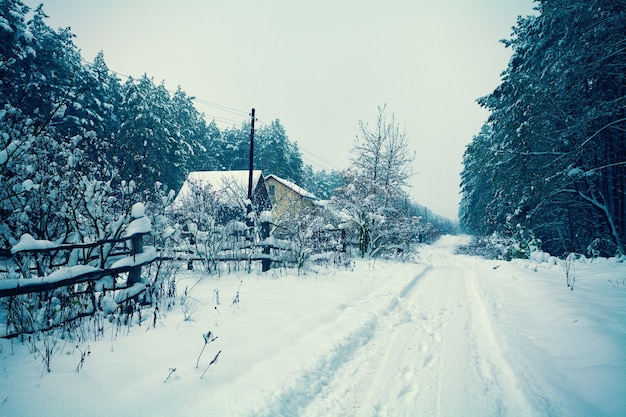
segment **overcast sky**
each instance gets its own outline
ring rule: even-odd
[[[517,16],[532,13],[532,0],[325,0],[305,1],[289,0],[115,0],[97,1],[75,0],[25,0],[31,8],[43,2],[50,27],[71,27],[84,59],[91,61],[101,49],[110,69],[122,74],[138,77],[146,73],[172,90],[180,85],[185,92],[198,98],[196,107],[223,128],[241,124],[253,106],[260,124],[279,119],[291,140],[298,143],[305,162],[317,169],[344,169],[349,165],[351,148],[358,131],[359,121],[375,124],[378,105],[385,105],[406,130],[416,157],[410,192],[416,201],[451,219],[457,218],[462,154],[489,114],[476,104],[476,99],[491,92],[500,83],[500,75],[508,63],[510,52],[498,40],[510,37]]]

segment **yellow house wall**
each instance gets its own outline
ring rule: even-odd
[[[278,219],[288,216],[294,216],[301,210],[308,207],[312,207],[312,202],[308,199],[304,198],[300,195],[276,180],[270,178],[265,181],[269,191],[270,187],[274,185],[274,196],[270,195],[270,199],[272,200],[274,217]]]

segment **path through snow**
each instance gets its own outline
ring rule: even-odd
[[[387,303],[373,319],[365,324],[362,333],[368,333],[368,337],[361,343],[340,347],[345,360],[329,371],[328,380],[314,396],[296,404],[277,402],[262,415],[279,415],[286,412],[285,405],[294,406],[289,414],[308,416],[451,416],[536,415],[519,387],[516,376],[502,351],[499,341],[494,332],[489,314],[479,294],[476,265],[451,254],[452,246],[445,246],[445,242],[432,248],[425,249],[420,259],[425,268],[394,294],[389,294]],[[323,375],[300,377],[301,384],[307,384]],[[282,395],[290,399],[294,398],[294,388]],[[299,386],[300,392],[309,392],[310,386]]]
[[[445,237],[435,245],[423,248],[415,274],[387,272],[389,281],[386,286],[342,309],[342,315],[359,310],[351,319],[362,324],[342,336],[344,343],[331,346],[315,367],[302,371],[293,384],[287,383],[267,408],[259,408],[247,415],[256,416],[292,415],[310,416],[617,416],[626,410],[626,334],[623,323],[626,313],[624,288],[609,287],[611,280],[624,276],[624,266],[617,263],[609,274],[602,266],[579,265],[579,287],[573,292],[565,289],[563,270],[557,265],[536,264],[526,261],[507,263],[454,255],[459,238]]]
[[[0,416],[71,416],[75,415],[190,416],[201,415],[254,417],[277,416],[421,416],[560,416],[623,416],[626,404],[626,265],[607,260],[576,264],[576,290],[568,291],[561,266],[520,261],[500,262],[452,254],[460,238],[444,237],[435,245],[422,248],[417,263],[357,262],[352,270],[337,270],[301,276],[282,270],[251,274],[241,273],[219,277],[182,273],[178,280],[179,294],[187,287],[190,295],[183,307],[179,302],[155,327],[136,325],[116,337],[114,325],[108,325],[99,341],[59,341],[52,362],[52,373],[43,373],[39,358],[31,344],[0,340]],[[220,337],[201,354],[203,335],[209,330]],[[91,352],[79,374],[74,371],[84,349]],[[201,377],[216,352],[221,351],[218,361]],[[229,302],[234,294],[241,295],[237,304]],[[223,302],[215,305],[218,291]]]

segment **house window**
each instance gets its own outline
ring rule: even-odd
[[[274,198],[275,194],[275,185],[269,185],[269,196],[272,198]]]

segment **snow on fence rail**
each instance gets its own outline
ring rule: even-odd
[[[132,255],[121,259],[108,268],[100,268],[87,265],[78,265],[60,268],[50,274],[43,277],[8,279],[0,280],[0,298],[16,295],[53,290],[62,287],[87,282],[96,281],[104,277],[110,276],[114,276],[134,270],[140,270],[142,266],[149,265],[157,259],[155,247],[147,247],[143,253]],[[53,251],[81,249],[81,245],[76,246],[72,245],[63,245],[63,247],[57,247],[53,249],[36,249],[22,252],[45,252],[49,253]]]
[[[116,276],[123,273],[140,270],[142,266],[149,265],[157,259],[157,251],[153,246],[145,247],[141,252],[136,252],[131,248],[129,255],[116,261],[109,268],[100,268],[88,265],[64,266],[47,275],[42,277],[6,279],[0,280],[0,298],[35,292],[49,291],[58,288],[81,283],[95,281],[108,276]],[[11,251],[14,256],[21,256],[25,253],[31,254],[36,253],[42,253],[49,254],[51,259],[55,259],[60,251],[72,251],[77,249],[96,248],[100,246],[122,243],[147,233],[117,239],[111,239],[90,243],[68,244],[45,247],[30,247]]]
[[[1,249],[0,254],[8,267],[3,272],[9,276],[17,272],[23,277],[0,279],[0,300],[6,307],[6,323],[0,324],[0,337],[9,339],[25,334],[47,331],[101,311],[109,314],[125,303],[135,299],[157,282],[142,279],[142,267],[147,266],[158,260],[156,247],[143,245],[143,237],[151,232],[151,223],[148,217],[141,215],[130,222],[123,237],[86,243],[60,244],[44,240],[36,240],[29,235],[23,235],[19,242],[9,250]],[[46,320],[41,320],[29,311],[38,308],[45,311]],[[117,277],[124,273],[128,274],[126,281],[118,282]],[[67,301],[62,308],[58,307],[59,299]],[[69,310],[59,314],[59,309]],[[69,299],[80,299],[72,303]],[[101,256],[93,256],[94,252]]]
[[[146,216],[132,221],[124,237],[113,239],[107,239],[89,243],[59,244],[44,240],[36,240],[27,234],[23,235],[19,242],[10,250],[11,255],[16,258],[31,254],[44,254],[49,255],[51,267],[60,267],[53,272],[41,277],[5,279],[0,281],[0,298],[15,295],[52,290],[61,287],[86,282],[95,281],[108,276],[116,276],[123,273],[140,273],[142,266],[149,265],[157,259],[157,250],[153,247],[143,247],[143,236],[150,233],[150,222]],[[67,255],[65,265],[55,265],[52,261],[62,252],[69,253],[76,250],[108,247],[107,251],[111,250],[114,244],[132,242],[130,252],[118,252],[117,255],[129,255],[115,261],[108,267],[101,268],[88,265],[82,265],[64,266],[70,261]]]

